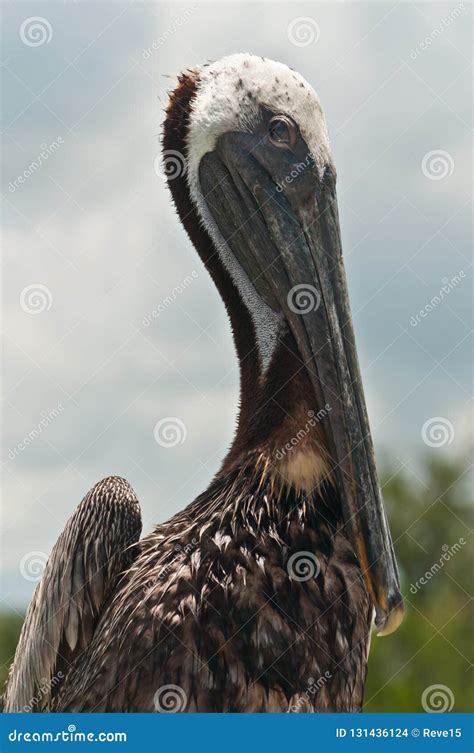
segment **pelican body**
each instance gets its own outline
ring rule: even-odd
[[[382,635],[397,628],[403,613],[397,569],[379,488],[352,327],[342,256],[335,189],[336,177],[324,118],[317,95],[304,78],[280,63],[240,53],[182,74],[168,102],[163,137],[165,168],[169,155],[182,156],[184,169],[169,174],[168,183],[179,218],[221,294],[231,322],[241,373],[240,409],[235,437],[225,461],[207,490],[182,511],[140,541],[141,523],[137,498],[126,480],[112,477],[99,483],[83,500],[56,544],[28,612],[5,694],[5,710],[18,712],[29,704],[42,677],[52,681],[60,668],[64,679],[44,694],[34,710],[85,712],[344,712],[361,710],[372,623]]]

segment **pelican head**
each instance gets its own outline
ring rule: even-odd
[[[330,463],[330,472],[340,496],[345,522],[374,604],[379,634],[388,634],[397,628],[404,614],[397,569],[379,485],[356,350],[343,262],[336,195],[336,177],[324,115],[317,95],[306,79],[283,64],[247,54],[236,54],[192,71],[184,86],[189,96],[175,94],[174,126],[181,116],[184,123],[183,143],[186,159],[186,190],[192,206],[213,245],[212,255],[216,253],[250,311],[256,333],[262,374],[272,371],[272,358],[282,333],[290,329],[310,380],[317,407],[330,406],[330,414],[324,424],[325,444]],[[172,128],[165,129],[165,147],[173,147]],[[177,189],[169,183],[178,205]],[[178,99],[183,113],[175,106]]]

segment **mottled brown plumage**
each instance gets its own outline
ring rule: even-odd
[[[104,614],[88,651],[77,661],[64,681],[55,709],[65,711],[160,711],[160,689],[171,684],[183,690],[174,696],[175,710],[212,712],[313,711],[355,711],[361,708],[372,609],[353,550],[342,530],[338,500],[329,487],[309,499],[284,488],[279,495],[267,480],[263,485],[251,462],[249,467],[216,480],[202,496],[140,543],[140,553]],[[316,553],[317,563],[307,558],[308,569],[301,569],[307,552]],[[287,564],[295,554],[295,570]]]

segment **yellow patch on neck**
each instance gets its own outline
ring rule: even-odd
[[[295,448],[284,458],[273,465],[273,469],[287,485],[292,486],[299,491],[303,491],[309,494],[315,490],[320,484],[324,478],[328,478],[330,474],[326,460],[319,453],[312,449],[299,450]]]

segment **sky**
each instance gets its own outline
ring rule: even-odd
[[[179,71],[242,50],[279,60],[299,71],[317,90],[326,115],[338,177],[339,208],[346,269],[368,409],[378,455],[416,475],[418,457],[464,451],[467,442],[471,367],[471,198],[471,6],[467,3],[348,2],[344,3],[252,2],[187,3],[45,2],[3,2],[2,77],[3,372],[2,519],[3,609],[23,607],[31,596],[47,555],[76,505],[95,482],[111,473],[128,478],[142,504],[145,534],[187,504],[207,486],[225,454],[233,434],[238,394],[238,369],[224,306],[174,213],[159,164],[161,126],[168,93]]]

